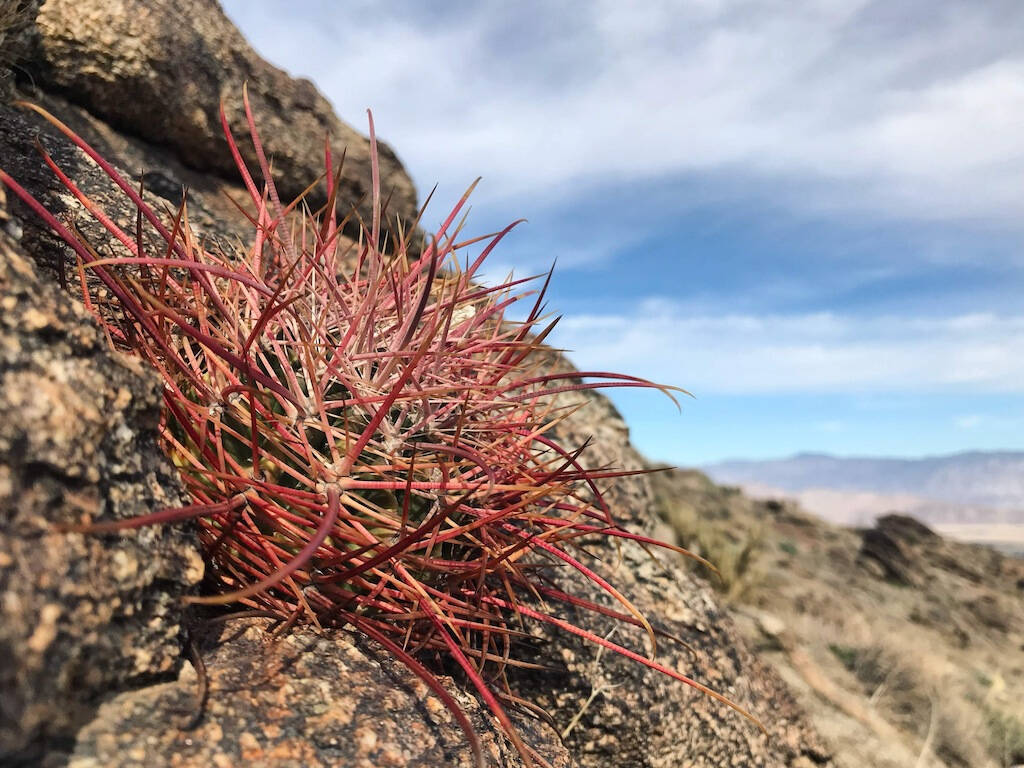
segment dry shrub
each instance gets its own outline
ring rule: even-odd
[[[713,574],[709,577],[713,586],[732,600],[738,600],[749,592],[761,579],[757,565],[764,543],[764,531],[761,525],[746,527],[738,521],[726,531],[722,526],[706,520],[691,506],[684,504],[676,504],[669,510],[659,510],[660,516],[668,522],[676,535],[678,543],[689,551],[704,558],[717,569],[717,575]]]
[[[874,627],[858,621],[848,621],[839,626],[823,626],[821,630],[822,641],[837,660],[856,680],[869,705],[888,723],[911,737],[921,755],[921,766],[935,765],[936,758],[942,765],[959,768],[992,768],[1012,764],[993,760],[997,753],[999,740],[1012,731],[984,719],[976,703],[980,693],[959,670],[944,660],[925,651],[915,639],[903,634],[879,634]]]
[[[990,750],[1001,768],[1007,768],[1024,763],[1024,721],[1013,715],[998,709],[988,709],[987,714],[987,720],[986,724],[989,737]]]

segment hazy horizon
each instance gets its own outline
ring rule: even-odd
[[[1005,456],[1017,458],[1024,458],[1024,450],[969,450],[949,452],[927,453],[915,455],[853,454],[846,454],[811,450],[773,456],[765,458],[752,458],[744,456],[737,456],[703,463],[701,466],[709,466],[719,464],[746,462],[759,462],[782,461],[801,458],[823,458],[854,461],[859,460],[884,461],[931,461],[976,455],[989,456]]]

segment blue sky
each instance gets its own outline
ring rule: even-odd
[[[261,54],[292,74],[312,78],[347,122],[364,129],[366,107],[372,108],[378,133],[395,147],[423,195],[435,184],[434,225],[475,177],[484,177],[473,198],[471,228],[482,234],[523,216],[529,220],[494,253],[491,274],[540,272],[558,258],[550,304],[566,316],[555,339],[581,368],[629,372],[685,387],[695,394],[680,413],[659,395],[612,391],[639,448],[651,457],[685,465],[733,457],[774,457],[808,449],[863,455],[922,455],[969,449],[1024,449],[1024,5],[1016,0],[806,0],[794,3],[747,0],[546,3],[306,2],[227,0],[225,9]]]

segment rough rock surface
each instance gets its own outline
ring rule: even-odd
[[[175,473],[157,449],[155,439],[160,400],[156,376],[135,362],[109,352],[106,341],[83,309],[40,279],[31,261],[0,234],[0,414],[0,570],[0,760],[33,759],[54,744],[70,738],[104,693],[174,671],[180,655],[180,595],[202,579],[203,564],[186,535],[175,529],[146,529],[124,537],[89,537],[55,532],[53,522],[77,522],[84,516],[134,517],[177,502]]]
[[[345,149],[345,172],[342,179],[343,199],[352,205],[368,194],[369,143],[362,135],[336,117],[329,103],[309,80],[294,79],[258,56],[216,3],[205,0],[46,0],[36,17],[37,47],[26,67],[45,91],[60,93],[117,129],[171,150],[186,166],[236,180],[235,169],[220,127],[218,108],[221,99],[237,137],[245,135],[241,93],[246,82],[267,154],[272,158],[283,198],[297,195],[323,171],[323,142],[329,135],[337,159]],[[390,212],[412,220],[417,212],[415,188],[391,148],[380,142],[382,192],[391,197]],[[256,157],[250,148],[242,147],[248,162],[256,168]],[[314,209],[324,199],[311,197]],[[368,200],[360,208],[368,212]]]
[[[14,75],[14,68],[25,54],[30,36],[28,32],[34,28],[32,23],[41,0],[0,0],[0,98],[6,99],[13,87]]]
[[[193,170],[165,148],[157,147],[131,135],[121,134],[83,108],[75,106],[59,96],[35,92],[31,101],[58,116],[114,165],[124,178],[137,183],[142,172],[146,198],[156,210],[177,210],[186,188],[189,220],[197,234],[230,246],[251,236],[251,226],[231,200],[244,201],[247,195],[239,180],[229,181]],[[76,200],[64,189],[42,159],[37,145],[42,146],[89,197],[112,214],[115,220],[131,231],[136,213],[125,196],[101,170],[56,129],[35,113],[12,105],[0,104],[0,157],[4,169],[57,216],[70,217],[97,250],[115,244],[113,238],[83,210]],[[52,273],[68,273],[73,253],[12,195],[7,195],[9,214],[17,218],[16,232],[27,252]]]
[[[31,392],[33,404],[53,390],[53,403],[36,409],[21,407],[2,429],[23,437],[8,454],[12,492],[3,516],[31,523],[29,538],[3,540],[0,555],[0,601],[22,607],[0,629],[14,649],[0,660],[0,683],[20,686],[14,707],[3,699],[8,751],[33,742],[58,764],[77,734],[73,765],[443,765],[464,763],[464,744],[457,726],[431,706],[422,685],[346,634],[317,637],[304,631],[269,646],[251,631],[206,650],[212,680],[206,715],[191,734],[180,730],[196,695],[189,667],[180,667],[181,616],[175,598],[198,578],[187,538],[174,530],[134,533],[130,538],[65,536],[43,532],[43,508],[51,521],[107,508],[113,514],[136,514],[173,501],[174,483],[151,435],[157,418],[153,380],[104,351],[102,339],[69,301],[28,269],[40,313],[73,313],[76,324],[44,325],[37,334],[23,316],[8,328],[15,344],[28,344],[45,363]],[[217,135],[216,103],[224,95],[237,124],[238,90],[247,79],[284,194],[299,192],[319,170],[324,129],[348,145],[346,189],[352,203],[367,189],[366,142],[339,122],[312,85],[289,78],[258,58],[212,1],[48,0],[39,13],[23,68],[43,90],[26,94],[63,118],[131,176],[146,170],[146,189],[176,207],[182,183],[190,187],[190,219],[206,235],[231,240],[245,225],[221,192],[242,196]],[[828,756],[778,678],[752,657],[711,593],[666,558],[653,562],[638,546],[594,547],[599,561],[587,560],[631,597],[658,624],[694,650],[659,642],[658,659],[711,686],[761,717],[769,731],[768,739],[747,721],[685,686],[574,638],[552,633],[537,647],[553,673],[519,675],[519,692],[548,712],[582,766],[794,766],[829,765]],[[134,215],[107,180],[37,117],[0,105],[0,163],[54,211],[72,217],[101,251],[106,238],[60,190],[33,150],[37,134],[41,142],[99,204],[131,223]],[[587,461],[640,467],[640,457],[629,447],[627,427],[599,395],[566,432],[566,443],[578,445],[589,435],[596,439]],[[61,273],[63,248],[20,205],[9,199],[0,224],[21,238],[21,247],[39,263]],[[646,478],[621,481],[609,497],[620,519],[635,530],[652,531],[651,492]],[[571,764],[554,731],[527,720],[522,726],[527,739],[555,765]],[[393,186],[392,212],[406,216],[415,208],[415,194],[404,172],[389,157],[383,176]],[[482,717],[478,703],[460,693],[498,764],[516,765],[489,717]],[[150,382],[149,401],[126,383],[128,373],[67,378],[65,367],[103,359],[102,365],[120,366],[141,382]],[[570,612],[565,617],[635,649],[645,648],[642,633],[615,629],[611,621]],[[77,419],[74,442],[54,444],[45,440],[64,433],[45,421],[56,413]],[[140,617],[151,619],[134,647],[122,643]],[[123,556],[136,563],[137,574],[107,573]],[[54,622],[75,621],[37,653]],[[105,690],[112,694],[91,723],[80,729]],[[179,558],[169,577],[162,573],[162,557]],[[126,440],[131,452],[102,453],[119,440]],[[3,264],[29,266],[21,255],[4,256]],[[263,683],[255,670],[273,669],[273,683]],[[583,583],[582,596],[608,602]],[[74,606],[91,605],[90,615],[73,613]],[[143,544],[148,559],[131,559]],[[43,452],[26,466],[19,457]]]
[[[905,549],[906,545],[901,543],[900,528],[887,526],[884,518],[877,521],[876,526],[865,530],[863,534],[859,557],[864,565],[877,569],[886,577],[897,583],[909,586],[917,585],[917,578],[912,569],[912,564]]]
[[[247,627],[245,621],[230,622],[223,639],[204,654],[210,692],[202,720],[189,728],[199,686],[194,668],[186,665],[178,681],[122,694],[102,706],[97,719],[81,731],[69,768],[146,767],[166,764],[231,767],[246,764],[262,766],[377,768],[428,768],[473,765],[465,736],[441,701],[421,682],[373,645],[340,631],[322,635],[301,629],[272,641],[259,624]],[[489,765],[514,767],[523,764],[476,699],[455,689],[448,680],[450,690],[473,721]],[[575,764],[550,728],[533,720],[518,723],[522,734],[554,768],[567,768]]]

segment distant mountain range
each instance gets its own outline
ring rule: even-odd
[[[891,511],[908,512],[932,524],[953,523],[1024,523],[1024,452],[970,452],[914,459],[842,457],[816,453],[805,453],[782,459],[759,461],[728,461],[701,467],[716,482],[740,486],[753,495],[783,495],[795,497],[810,510],[832,521],[850,524],[866,523],[878,515]]]

